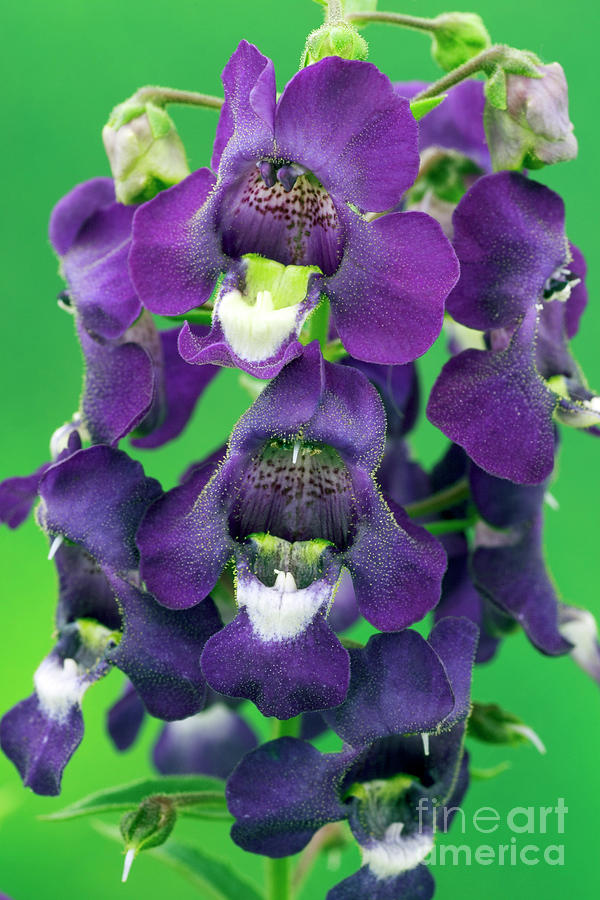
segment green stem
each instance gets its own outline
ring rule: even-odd
[[[326,24],[336,24],[344,20],[342,4],[341,0],[327,0],[327,7]]]
[[[191,324],[201,324],[208,325],[212,324],[212,317],[213,311],[212,307],[204,306],[200,308],[192,310],[184,314],[171,316],[166,316],[170,321],[179,322],[187,321]]]
[[[292,900],[290,857],[273,859],[266,857],[266,881],[267,891],[266,896],[267,900]],[[283,737],[295,737],[300,733],[301,715],[287,720],[272,719],[271,726],[271,740]]]
[[[469,480],[466,477],[461,479],[449,487],[442,490],[420,501],[410,504],[405,507],[407,514],[413,518],[420,518],[424,516],[436,513],[453,507],[467,499],[470,494]]]
[[[490,75],[496,65],[505,55],[509,47],[497,44],[476,55],[441,78],[413,97],[412,102],[437,96],[444,93],[458,83],[480,72]]]
[[[439,23],[434,19],[430,19],[397,13],[372,11],[373,12],[360,12],[350,13],[345,16],[346,20],[351,23],[367,24],[368,23],[381,23],[394,24],[403,27],[429,32],[433,32],[439,28]]]
[[[219,109],[223,106],[224,102],[223,98],[197,92],[174,89],[157,86],[146,86],[136,91],[136,96],[141,102],[150,101],[154,101],[159,104],[166,104],[171,103],[187,105],[199,106],[207,108]]]
[[[271,724],[271,739],[274,740],[281,737],[295,737],[299,734],[301,722],[301,715],[293,718],[285,720],[280,720],[273,717]]]
[[[266,859],[266,874],[267,900],[290,900],[291,896],[291,882],[290,861],[289,857]]]
[[[456,532],[462,532],[476,523],[480,519],[477,514],[465,519],[456,519],[442,520],[430,523],[424,523],[423,526],[431,535],[438,535]]]

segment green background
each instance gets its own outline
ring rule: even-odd
[[[295,72],[306,32],[320,23],[320,9],[308,0],[222,0],[214,4],[181,0],[160,3],[137,0],[21,0],[4,8],[1,109],[3,164],[2,218],[2,456],[0,477],[28,473],[46,459],[48,436],[77,406],[82,366],[70,319],[54,303],[60,283],[45,231],[51,206],[77,182],[108,172],[99,131],[111,108],[143,84],[155,83],[219,93],[219,72],[240,39],[247,38],[275,60],[279,87]],[[598,897],[596,824],[599,787],[600,706],[597,687],[567,658],[552,660],[537,654],[520,634],[507,641],[495,663],[476,672],[474,697],[496,701],[520,715],[542,735],[549,752],[542,757],[531,747],[509,750],[475,746],[472,754],[478,767],[509,759],[513,767],[493,781],[475,783],[468,796],[466,812],[491,805],[504,817],[513,806],[552,806],[563,796],[568,807],[565,835],[556,837],[553,817],[546,835],[517,836],[518,844],[565,844],[565,866],[437,867],[438,897],[530,898]],[[103,899],[121,894],[134,900],[172,895],[185,900],[200,894],[149,855],[137,860],[128,885],[120,886],[120,849],[93,831],[88,821],[48,824],[36,818],[89,792],[148,773],[148,754],[159,723],[148,721],[137,748],[120,757],[104,733],[104,712],[121,690],[117,672],[90,691],[85,701],[86,737],[66,772],[62,798],[40,798],[22,790],[12,764],[0,758],[0,889],[16,900]],[[597,60],[597,6],[577,0],[567,5],[529,0],[482,1],[477,5],[494,39],[534,50],[546,61],[561,60],[570,81],[571,112],[581,146],[579,160],[538,175],[566,197],[570,238],[588,254],[592,299],[598,290],[598,141],[597,88],[592,66]],[[56,584],[44,537],[30,521],[16,533],[0,533],[2,606],[0,710],[6,709],[30,692],[33,669],[50,648]],[[559,479],[553,490],[561,510],[548,510],[545,540],[551,567],[564,600],[600,611],[598,592],[599,485],[596,442],[586,434],[564,433]],[[220,443],[247,402],[233,372],[224,372],[201,401],[191,426],[176,446],[137,454],[149,471],[170,487],[187,464]],[[373,25],[367,31],[373,61],[396,80],[436,77],[424,35]],[[193,167],[208,163],[216,119],[214,111],[173,109]],[[178,832],[208,848],[218,847],[260,883],[263,862],[228,843],[225,828],[186,824]],[[598,349],[600,306],[592,302],[574,347],[592,384],[600,385]],[[345,850],[338,872],[319,862],[302,896],[320,900],[330,886],[358,865],[356,850]],[[444,441],[424,422],[413,439],[416,451],[430,463]],[[471,827],[453,843],[509,843],[511,833],[506,827],[486,838]],[[443,5],[391,1],[381,7],[428,16],[444,10]],[[444,354],[437,347],[420,368],[430,384]]]

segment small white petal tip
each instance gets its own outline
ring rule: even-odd
[[[57,535],[53,540],[47,557],[49,561],[51,561],[64,541],[64,535]]]
[[[514,731],[524,736],[538,751],[542,755],[546,754],[546,748],[540,737],[538,735],[530,726],[514,724],[511,727]]]
[[[135,849],[131,848],[126,852],[124,863],[122,877],[122,883],[125,883],[128,879],[132,864],[134,860],[135,856]]]

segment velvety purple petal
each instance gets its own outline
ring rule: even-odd
[[[380,397],[377,392],[362,373],[351,367],[323,362],[324,380],[320,402],[311,420],[303,430],[303,436],[335,447],[346,461],[372,471],[376,468],[383,454],[386,424],[384,411]],[[312,365],[316,367],[316,347],[312,357]]]
[[[329,626],[334,632],[339,633],[348,629],[359,619],[360,615],[351,577],[348,571],[344,569],[329,613],[327,619]]]
[[[442,597],[434,612],[434,622],[446,617],[460,617],[469,619],[478,627],[480,634],[475,661],[479,664],[487,662],[493,658],[498,648],[500,639],[495,632],[491,633],[486,626],[490,617],[487,609],[490,605],[475,588],[468,569],[468,557],[466,553],[461,557],[450,558],[447,572],[444,577],[442,588]]]
[[[336,708],[323,713],[324,720],[346,742],[354,746],[362,746],[386,735],[433,731],[452,713],[454,702],[453,694],[444,666],[435,650],[417,632],[406,630],[399,633],[372,636],[363,650],[350,650],[351,668],[350,686],[346,700]]]
[[[68,293],[87,329],[102,337],[111,339],[120,336],[135,321],[141,310],[141,305],[130,279],[127,263],[130,244],[132,223],[135,207],[114,203],[96,209],[82,225],[69,248],[61,258],[61,271],[68,285]]]
[[[275,435],[293,437],[297,435],[301,427],[311,420],[321,399],[325,382],[325,370],[318,342],[314,341],[305,348],[302,355],[286,366],[275,380],[269,384],[238,422],[231,438],[231,451],[250,452],[260,446],[269,438]]]
[[[479,179],[461,200],[454,214],[454,245],[460,264],[460,280],[448,298],[447,309],[456,320],[470,328],[485,330],[510,326],[535,306],[542,294],[545,282],[566,262],[568,251],[564,228],[564,203],[558,195],[543,185],[515,172],[500,172]]]
[[[122,696],[108,711],[106,724],[108,732],[117,750],[122,752],[128,750],[135,742],[138,736],[145,717],[145,707],[139,695],[132,684],[128,682]]]
[[[339,797],[341,783],[350,754],[322,754],[308,743],[292,738],[284,738],[264,744],[246,756],[237,767],[228,781],[226,793],[229,810],[236,819],[231,835],[235,843],[248,851],[274,857],[283,857],[300,851],[321,826],[346,818],[346,810]]]
[[[334,324],[347,351],[358,359],[381,364],[400,364],[409,362],[426,352],[439,335],[442,326],[445,299],[458,279],[459,267],[454,253],[438,222],[421,212],[391,213],[368,223],[349,210],[342,215],[346,232],[346,250],[338,271],[326,280],[325,289],[331,300]]]
[[[178,315],[203,304],[210,296],[224,261],[214,229],[208,223],[202,228],[197,215],[203,206],[215,184],[215,178],[208,169],[200,169],[170,189],[161,192],[152,200],[138,208],[134,219],[129,263],[132,280],[143,304],[152,312],[167,315]]]
[[[367,620],[383,631],[397,631],[423,618],[439,601],[442,577],[446,567],[446,555],[438,541],[424,529],[412,522],[400,508],[394,508],[394,515],[378,495],[373,485],[371,491],[366,490],[363,502],[365,506],[352,546],[346,555],[345,563],[350,571],[360,611]]]
[[[135,530],[147,507],[160,494],[160,485],[156,480],[146,477],[141,464],[132,460],[123,452],[106,446],[98,445],[79,451],[47,471],[40,484],[40,496],[43,502],[40,518],[46,531],[52,535],[61,534],[70,540],[81,545],[99,562],[121,572],[137,568],[138,553],[134,540]]]
[[[204,706],[206,686],[200,666],[200,655],[207,639],[221,628],[221,621],[215,606],[210,599],[192,610],[171,611],[160,605],[151,594],[139,590],[116,576],[108,575],[122,609],[124,630],[120,643],[110,654],[111,661],[127,674],[150,714],[165,720],[182,719],[197,712]]]
[[[301,164],[311,170],[329,191],[341,200],[353,203],[364,211],[383,211],[397,204],[405,190],[413,183],[418,171],[417,127],[407,101],[397,96],[389,79],[370,63],[331,56],[298,72],[287,85],[278,103],[275,119],[275,133],[278,156]]]
[[[532,643],[545,654],[552,655],[564,654],[572,649],[570,644],[560,633],[558,615],[558,600],[554,586],[546,570],[542,550],[542,518],[539,514],[534,522],[505,532],[492,532],[484,526],[479,526],[472,562],[472,571],[475,584],[487,597],[520,623]]]
[[[215,480],[204,490],[209,472],[204,466],[194,470],[183,484],[166,493],[150,507],[137,533],[137,542],[140,552],[140,571],[148,588],[162,604],[173,609],[184,609],[200,602],[209,594],[229,558],[233,555],[234,545],[227,528],[227,513],[222,496],[225,489]]]
[[[383,491],[384,497],[401,506],[405,506],[427,497],[432,491],[428,475],[422,468],[419,463],[412,459],[412,452],[407,442],[402,438],[388,438],[383,459],[377,473],[377,481]]]
[[[483,115],[485,100],[482,81],[467,80],[450,89],[442,103],[418,121],[419,133],[419,145],[421,152],[431,147],[439,147],[456,151],[471,159],[486,173],[492,169],[483,123]],[[413,81],[394,84],[394,89],[400,96],[411,98],[428,86],[428,82]]]
[[[479,630],[476,624],[467,618],[446,617],[438,621],[430,633],[428,642],[441,660],[452,688],[454,699],[453,709],[443,722],[446,728],[467,717],[470,711],[470,701],[472,670],[478,644]]]
[[[433,877],[426,866],[421,865],[416,868],[395,876],[379,878],[373,873],[369,866],[363,866],[359,871],[345,879],[328,892],[326,900],[390,900],[430,900],[434,896],[435,884]]]
[[[49,238],[57,254],[62,256],[70,249],[83,225],[94,213],[103,208],[115,203],[115,193],[112,179],[105,177],[98,177],[78,185],[74,188],[57,203],[52,212],[49,224]]]
[[[81,404],[83,420],[94,443],[116,444],[139,425],[151,409],[155,394],[155,382],[152,361],[144,347],[134,342],[117,344],[91,335],[82,324],[78,326],[78,332],[85,362],[84,386]]]
[[[179,354],[177,343],[180,329],[174,329],[160,333],[164,364],[165,402],[165,417],[159,426],[146,436],[132,440],[134,446],[150,449],[161,446],[177,437],[183,430],[193,413],[198,400],[220,369],[215,366],[205,365],[200,368],[189,365]],[[186,326],[195,337],[204,337],[208,330],[205,326],[191,325]]]
[[[478,466],[491,474],[523,484],[539,484],[551,473],[554,463],[554,430],[552,418],[557,399],[539,377],[532,358],[535,335],[535,310],[533,310],[515,333],[508,348],[498,351],[465,350],[446,363],[431,392],[427,410],[428,419],[449,438],[463,447]]]
[[[0,483],[0,523],[6,524],[10,529],[17,529],[28,517],[38,496],[38,487],[40,479],[51,463],[45,463],[31,474],[27,476],[18,476],[9,478]]]
[[[404,365],[377,365],[348,357],[342,360],[342,364],[356,368],[364,374],[379,392],[384,406],[387,422],[387,436],[402,437],[413,429],[418,416],[420,395],[416,366],[412,363]]]
[[[217,703],[192,717],[165,725],[153,750],[153,762],[161,774],[201,774],[226,779],[244,755],[257,747],[257,736],[239,714],[222,703]]]
[[[69,624],[78,619],[94,620],[112,631],[120,631],[122,626],[121,614],[114,595],[114,591],[104,572],[95,560],[80,546],[63,542],[54,555],[59,585],[59,595],[56,613],[56,624],[59,631]]]
[[[81,707],[77,704],[72,706],[63,719],[51,718],[42,708],[35,693],[8,711],[0,721],[0,745],[3,751],[18,769],[24,784],[37,794],[54,796],[60,793],[62,776],[64,769],[83,738],[84,727]]]
[[[543,507],[545,493],[549,485],[546,481],[536,485],[519,485],[505,479],[493,477],[475,465],[470,465],[469,480],[471,495],[479,513],[489,524],[499,529],[504,529],[530,521],[540,513]]]
[[[318,710],[337,705],[343,700],[348,686],[349,670],[348,654],[328,626],[320,613],[294,638],[287,640],[262,640],[254,630],[246,609],[242,608],[234,620],[208,641],[202,656],[202,667],[207,680],[213,689],[228,695],[252,700],[264,715],[287,719],[309,710]]]
[[[587,271],[587,266],[582,253],[576,246],[570,243],[570,248],[572,260],[568,265],[569,270],[582,280],[571,291],[570,295],[566,303],[566,309],[565,320],[567,337],[571,339],[578,333],[581,317],[587,305],[588,299],[588,292],[585,283],[585,278]]]
[[[222,75],[225,99],[218,124],[211,165],[216,172],[225,153],[224,168],[241,159],[260,159],[261,155],[271,155],[273,151],[273,129],[276,95],[275,73],[272,61],[263,55],[254,45],[242,40],[224,68]]]

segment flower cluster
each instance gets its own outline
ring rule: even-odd
[[[82,739],[84,691],[115,666],[128,676],[124,693],[108,713],[107,728],[119,751],[133,745],[146,713],[166,722],[152,756],[159,773],[199,773],[226,780],[233,840],[246,850],[275,858],[298,853],[325,825],[346,820],[362,854],[362,867],[329,891],[328,900],[431,898],[435,887],[425,862],[441,824],[431,818],[436,804],[447,828],[467,788],[472,665],[492,660],[504,638],[520,626],[542,654],[571,656],[600,682],[600,652],[591,614],[560,602],[542,555],[543,506],[559,446],[559,424],[600,434],[600,399],[589,387],[569,347],[587,303],[584,257],[567,237],[563,201],[522,169],[575,155],[561,66],[495,69],[486,84],[473,78],[451,86],[441,104],[419,107],[436,89],[422,82],[395,83],[365,59],[325,48],[277,94],[273,63],[243,40],[223,71],[224,96],[210,166],[188,174],[185,152],[159,94],[117,106],[104,135],[114,174],[77,185],[51,212],[50,237],[66,285],[58,303],[73,315],[86,368],[79,410],[51,439],[51,459],[32,474],[0,483],[0,520],[14,529],[34,510],[59,576],[54,647],[34,672],[34,693],[3,715],[0,742],[28,787],[40,794],[59,794],[64,768]],[[178,438],[198,401],[223,366],[240,369],[256,399],[214,453],[186,468],[177,487],[165,491],[119,444],[150,450]],[[416,360],[433,346],[444,326],[449,356],[427,400],[427,417],[450,441],[442,459],[428,472],[411,455],[408,440],[422,406]],[[262,746],[243,701],[289,728]],[[509,98],[501,110],[493,89],[501,70]],[[323,733],[342,742],[337,752],[321,752]],[[429,638],[410,628],[431,613]]]

